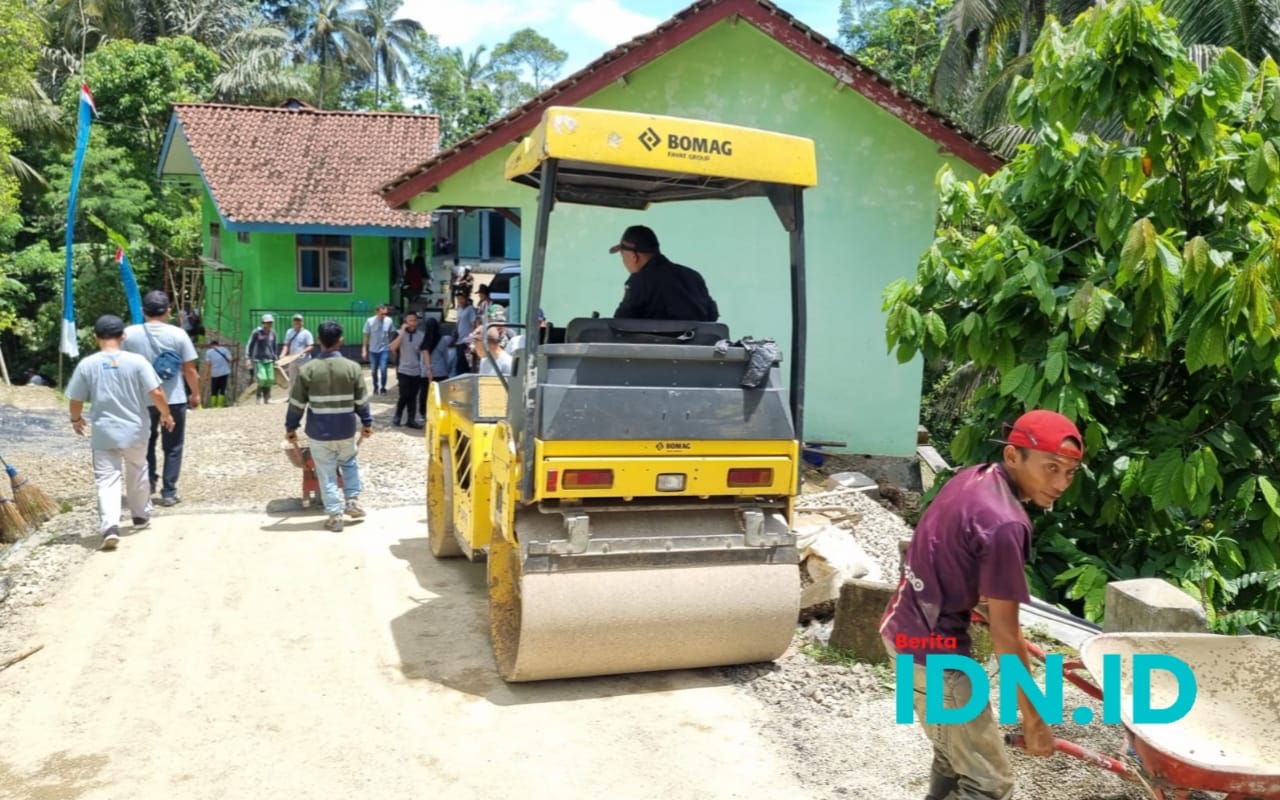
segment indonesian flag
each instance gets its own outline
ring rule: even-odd
[[[64,294],[63,314],[60,341],[60,351],[74,358],[79,355],[74,309],[73,286],[73,248],[75,219],[79,185],[93,117],[96,115],[96,106],[87,84],[82,84],[78,118],[76,142],[70,184],[64,247],[65,251]]]
[[[123,287],[134,324],[142,324],[146,321],[143,313],[139,288],[132,268],[126,253],[123,249],[117,248],[116,260],[119,265]]]

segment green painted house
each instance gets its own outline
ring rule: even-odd
[[[359,342],[358,327],[380,302],[410,308],[420,295],[406,296],[413,258],[430,263],[430,213],[390,208],[376,190],[388,178],[434,155],[438,149],[438,118],[430,115],[322,111],[295,101],[275,108],[204,104],[175,104],[158,169],[161,178],[187,181],[202,199],[203,259],[171,280],[183,302],[202,312],[207,331],[242,346],[265,312],[275,314],[277,331],[286,329],[293,313],[303,313],[311,330],[323,319],[337,319],[346,327],[348,344]]]
[[[892,280],[913,276],[917,262],[932,240],[936,207],[935,175],[945,163],[967,178],[999,167],[999,160],[951,122],[895,88],[808,27],[764,0],[701,0],[652,31],[613,50],[513,112],[383,187],[388,203],[424,212],[455,207],[496,207],[533,221],[535,191],[503,181],[503,163],[512,149],[551,105],[575,105],[713,120],[806,136],[817,142],[819,186],[805,194],[809,290],[805,438],[844,441],[855,452],[894,455],[912,454],[916,443],[922,376],[920,362],[901,365],[886,351],[881,293]],[[542,307],[555,325],[596,311],[611,317],[627,274],[608,250],[627,224],[648,224],[658,233],[664,254],[703,272],[733,336],[775,337],[789,353],[787,238],[765,199],[665,206],[634,212],[561,204],[553,214]],[[522,236],[523,263],[531,259],[532,235]]]

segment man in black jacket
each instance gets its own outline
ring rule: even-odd
[[[710,295],[704,280],[696,270],[672,262],[661,253],[656,234],[647,226],[631,226],[625,230],[618,244],[610,248],[610,253],[620,253],[624,266],[630,274],[625,286],[623,299],[614,314],[615,318],[678,320],[718,322],[718,306]]]

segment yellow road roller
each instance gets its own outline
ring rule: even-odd
[[[802,191],[816,184],[815,144],[809,139],[716,123],[596,109],[552,107],[505,163],[506,178],[538,189],[535,237],[524,309],[540,308],[549,226],[557,202],[641,210],[653,203],[768,198],[790,242],[790,264],[778,266],[791,293],[789,379],[784,387],[780,354],[731,340],[727,325],[703,321],[577,318],[546,341],[531,328],[508,376],[468,374],[432,385],[427,420],[429,542],[436,558],[464,557],[487,564],[492,646],[502,678],[514,682],[766,661],[781,656],[792,638],[799,607],[799,559],[791,524],[799,477],[804,382],[805,298]]]

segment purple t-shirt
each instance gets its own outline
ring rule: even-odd
[[[965,468],[944,486],[919,521],[904,561],[905,574],[881,621],[881,633],[902,654],[911,654],[919,664],[931,653],[970,654],[971,645],[968,633],[972,611],[981,598],[1030,602],[1024,569],[1030,547],[1031,523],[1004,468],[996,463]]]

